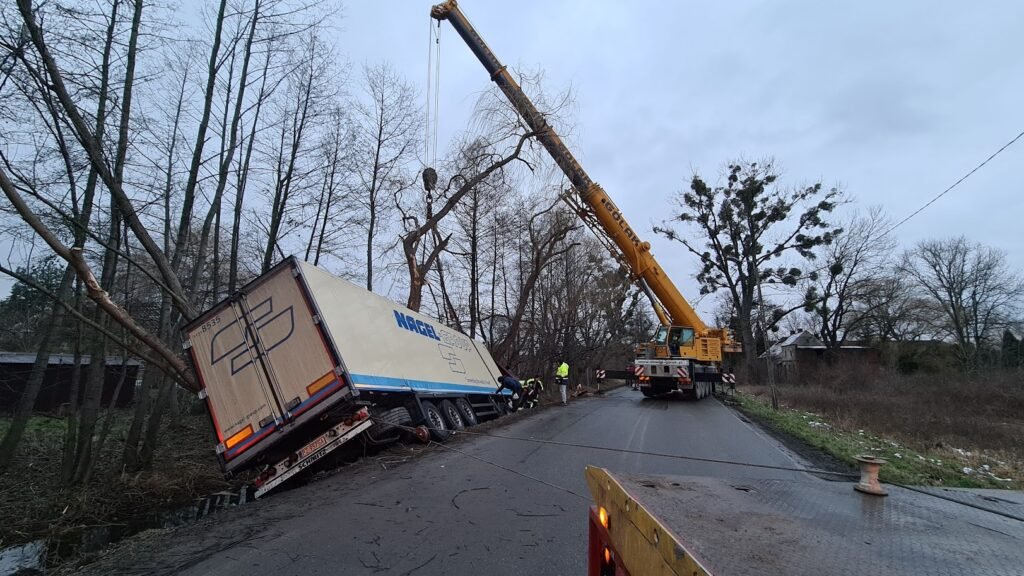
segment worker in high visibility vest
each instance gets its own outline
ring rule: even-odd
[[[530,378],[523,382],[523,400],[520,405],[526,408],[534,408],[539,402],[539,395],[544,389],[542,380],[538,378]]]
[[[555,371],[556,381],[559,386],[562,403],[562,405],[567,405],[567,390],[569,374],[569,365],[563,360]]]

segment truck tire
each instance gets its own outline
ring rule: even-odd
[[[478,420],[469,401],[465,397],[460,397],[455,400],[454,404],[461,414],[466,427],[474,426],[478,424]]]
[[[366,434],[372,444],[379,444],[391,442],[399,439],[401,435],[401,431],[392,425],[407,425],[411,424],[411,418],[408,410],[404,407],[398,407],[387,410],[371,409],[371,414],[375,422],[367,431]]]
[[[450,430],[461,430],[465,428],[465,424],[458,408],[450,400],[446,399],[440,402],[438,407],[439,407]]]
[[[431,437],[438,442],[445,442],[450,438],[451,433],[440,410],[432,402],[423,400],[421,403],[423,415],[427,426],[430,430]]]

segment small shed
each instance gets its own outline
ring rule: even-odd
[[[74,364],[74,354],[54,354],[50,356],[41,388],[36,400],[34,410],[41,413],[56,413],[61,411],[63,405],[70,404],[71,387]],[[0,352],[0,413],[12,414],[23,394],[31,374],[36,354],[24,353]],[[109,356],[105,358],[103,390],[101,400],[104,406],[108,406],[123,375],[124,381],[116,402],[115,407],[130,406],[134,398],[137,382],[141,377],[141,364],[137,359]],[[78,401],[81,402],[92,361],[90,357],[84,355],[81,359],[81,369]]]

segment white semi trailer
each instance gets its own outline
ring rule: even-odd
[[[371,443],[389,441],[396,432],[381,421],[397,424],[427,424],[436,440],[445,440],[452,430],[501,414],[505,405],[495,393],[500,370],[484,345],[457,331],[291,256],[183,328],[185,345],[202,386],[200,397],[205,399],[218,442],[215,449],[225,473],[258,468],[256,497],[278,486],[346,442],[359,436]]]

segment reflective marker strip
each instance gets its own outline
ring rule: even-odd
[[[334,372],[332,371],[319,378],[311,384],[306,387],[306,390],[309,396],[313,396],[329,384],[334,381],[335,377]]]
[[[227,439],[224,444],[227,449],[230,449],[244,440],[253,434],[253,426],[250,424]]]

